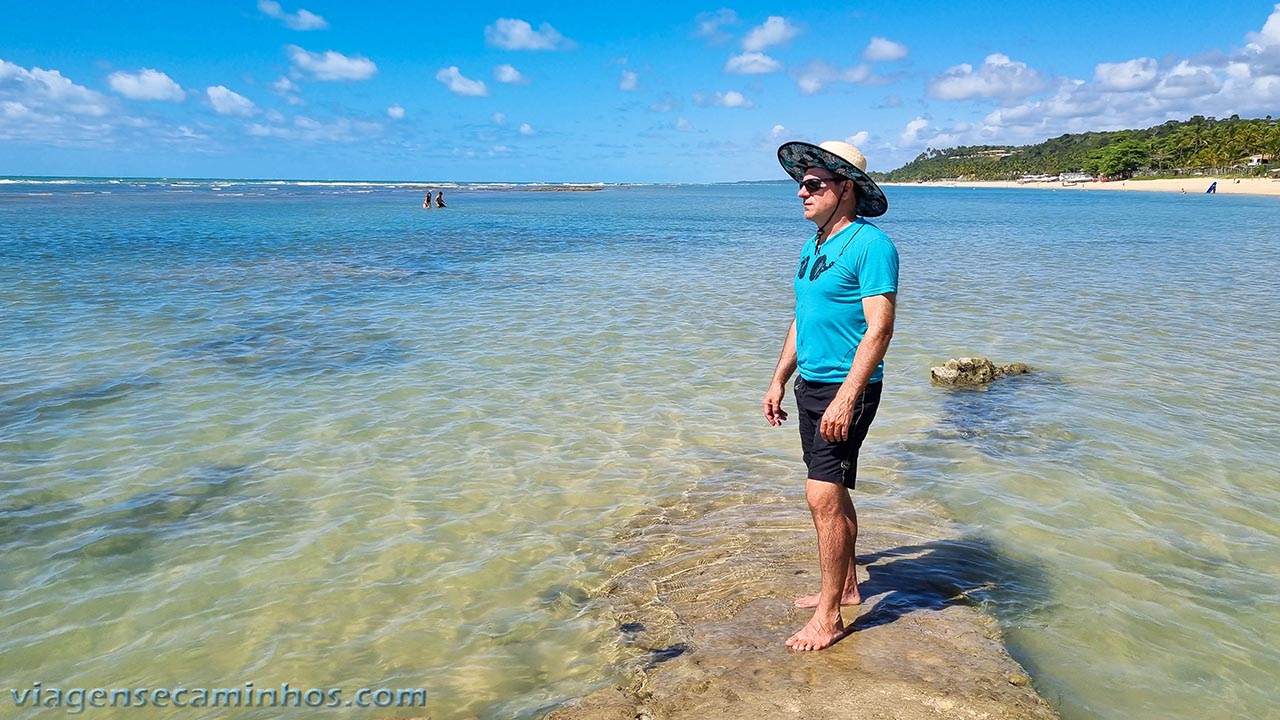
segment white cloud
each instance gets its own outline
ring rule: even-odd
[[[737,25],[740,21],[737,14],[733,9],[724,8],[713,12],[705,12],[700,14],[696,20],[698,27],[694,35],[720,40],[726,37],[719,29],[727,25]]]
[[[501,126],[505,126],[507,121],[505,114],[501,112],[496,112],[492,115],[491,119],[494,124]]]
[[[864,130],[865,131],[860,131],[851,136],[845,138],[845,142],[856,147],[859,147],[865,144],[868,140],[870,136],[868,132]]]
[[[983,127],[1011,141],[1037,142],[1045,138],[1065,133],[1110,130],[1154,125],[1169,119],[1184,119],[1194,113],[1218,113],[1208,99],[1180,100],[1162,100],[1149,93],[1102,92],[1095,85],[1077,80],[1063,80],[1053,95],[1040,100],[1027,102],[1016,106],[997,109],[986,116]]]
[[[1277,3],[1260,31],[1246,34],[1247,43],[1241,53],[1241,59],[1248,63],[1252,76],[1269,76],[1280,75],[1280,3]]]
[[[527,136],[531,136],[535,135],[535,131],[531,125],[527,123],[522,123],[519,127],[518,131],[522,135]]]
[[[272,91],[284,98],[290,105],[302,105],[303,101],[296,95],[299,90],[298,86],[287,77],[282,76],[275,82],[270,84],[269,87]]]
[[[397,103],[387,108],[386,112],[389,117],[395,120],[402,120],[405,116],[405,111],[403,107]]]
[[[631,71],[623,71],[620,78],[619,85],[619,90],[626,91],[632,91],[636,89],[638,85],[638,73]]]
[[[770,137],[772,141],[777,142],[781,140],[781,139],[790,135],[790,131],[784,126],[780,124],[776,124],[771,128]]]
[[[870,62],[895,61],[907,57],[909,49],[905,45],[880,37],[873,37],[862,53],[863,59]]]
[[[29,142],[58,147],[85,147],[97,150],[116,147],[120,129],[134,127],[134,119],[108,115],[112,109],[104,97],[102,106],[87,102],[88,98],[69,95],[48,95],[46,87],[16,86],[9,81],[16,79],[6,75],[10,65],[0,59],[0,148],[7,141]],[[145,141],[152,142],[163,139],[155,130],[144,130]],[[31,74],[52,73],[61,77],[57,71],[45,71],[32,67]],[[67,81],[71,88],[79,87]],[[43,76],[42,80],[54,80]]]
[[[912,146],[917,145],[923,132],[929,127],[929,121],[922,117],[917,117],[911,121],[908,122],[900,136],[900,142],[905,145]]]
[[[1280,69],[1274,74],[1259,73],[1257,68],[1248,64],[1239,62],[1229,64],[1225,70],[1226,78],[1221,89],[1214,98],[1221,109],[1217,114],[1237,113],[1274,114],[1276,105],[1280,105]]]
[[[801,93],[805,95],[811,95],[820,91],[828,81],[828,74],[822,69],[832,67],[823,63],[813,63],[806,69],[801,71],[797,77],[797,86]]]
[[[732,108],[747,108],[752,107],[752,102],[739,92],[733,90],[721,93],[717,92],[714,99],[714,104],[718,106]]]
[[[504,145],[496,145],[491,148],[490,155],[495,156],[508,154],[512,152],[512,148]]]
[[[768,47],[785,43],[789,41],[799,33],[799,28],[790,24],[783,16],[769,16],[764,24],[751,30],[745,37],[742,43],[743,49],[749,52],[755,52],[762,51]]]
[[[1273,113],[1275,107],[1280,104],[1280,76],[1255,77],[1247,84],[1241,83],[1239,88],[1229,83],[1224,89],[1224,93],[1230,89],[1233,101],[1232,109],[1261,115]]]
[[[692,124],[684,117],[678,118],[673,127],[679,131],[685,132],[692,131],[694,128]]]
[[[1251,86],[1240,97],[1229,97],[1227,88],[1216,94],[1182,97],[1183,93],[1176,89],[1163,98],[1153,93],[1104,90],[1099,85],[1079,80],[1060,80],[1054,92],[1044,98],[994,110],[984,118],[981,133],[995,133],[1007,141],[1037,142],[1043,138],[1065,133],[1110,130],[1154,125],[1170,119],[1183,119],[1193,114],[1228,114],[1242,110],[1256,89]],[[978,137],[969,137],[970,142],[981,142]],[[1179,87],[1176,80],[1170,87]]]
[[[436,79],[447,86],[450,91],[460,95],[471,96],[488,96],[488,89],[484,82],[467,78],[461,74],[458,66],[452,66],[437,71]]]
[[[493,46],[508,50],[548,50],[567,49],[573,47],[574,43],[566,38],[548,23],[543,23],[536,32],[529,23],[520,19],[500,18],[493,24],[485,28],[486,41]]]
[[[108,83],[115,92],[127,98],[137,100],[154,100],[180,102],[185,98],[182,88],[165,73],[153,69],[145,68],[136,73],[116,72],[108,76]]]
[[[382,126],[377,123],[350,120],[342,117],[327,123],[303,116],[297,116],[289,126],[265,125],[255,123],[247,125],[245,129],[248,134],[258,137],[268,137],[307,142],[357,142],[367,140],[381,132]]]
[[[862,64],[849,68],[842,69],[822,61],[813,61],[798,69],[795,74],[797,85],[801,93],[805,95],[811,95],[818,92],[831,83],[871,84],[881,81],[874,74],[869,65]]]
[[[224,86],[210,86],[205,90],[210,103],[217,113],[223,115],[251,116],[257,112],[255,104],[249,99],[230,90]]]
[[[1280,75],[1280,45],[1268,47],[1249,45],[1243,52],[1241,57],[1248,63],[1252,73],[1259,76],[1274,75]]]
[[[1277,3],[1260,31],[1256,33],[1249,33],[1246,37],[1249,44],[1264,48],[1280,46],[1280,3]]]
[[[36,114],[28,107],[21,103],[13,101],[0,102],[0,116],[7,120],[34,120]]]
[[[990,113],[985,119],[986,124],[997,127],[1033,127],[1043,124],[1047,118],[1057,120],[1102,114],[1106,109],[1104,98],[1092,87],[1082,81],[1074,80],[1065,80],[1060,82],[1054,94],[1041,100],[1027,102],[1020,105],[998,109]]]
[[[361,56],[348,57],[333,50],[322,53],[313,53],[295,45],[287,45],[286,50],[295,69],[299,72],[321,81],[347,81],[368,79],[378,72],[375,62]]]
[[[933,97],[945,100],[961,100],[981,97],[1013,99],[1026,97],[1040,90],[1044,84],[1040,74],[1022,62],[1014,61],[1002,54],[995,53],[986,57],[982,66],[976,69],[968,64],[955,65],[929,82],[929,94]]]
[[[302,31],[324,29],[330,27],[323,17],[302,9],[292,14],[284,12],[280,4],[271,0],[259,0],[258,9],[267,16],[283,21],[290,29]]]
[[[68,112],[79,115],[99,117],[109,114],[110,108],[107,98],[99,93],[74,83],[56,70],[46,70],[36,67],[29,70],[18,65],[0,59],[0,101],[16,102],[31,111],[63,113]],[[12,106],[9,112],[20,113],[25,112]]]
[[[1192,65],[1184,60],[1171,69],[1157,84],[1152,93],[1156,98],[1174,99],[1198,98],[1216,93],[1222,88],[1222,82],[1210,67]]]
[[[900,145],[905,148],[921,148],[926,146],[941,147],[948,147],[966,143],[977,144],[993,141],[993,129],[964,122],[958,123],[947,130],[935,129],[926,118],[920,116],[907,123],[899,137]]]
[[[499,82],[509,84],[522,84],[526,82],[524,76],[513,66],[509,64],[495,66],[494,71],[495,79]]]
[[[1040,87],[1031,93],[1038,75],[1003,56],[991,56],[982,71],[961,65],[949,71],[953,83],[931,87],[932,94],[949,98],[995,97],[1006,101],[975,123],[960,122],[948,128],[933,128],[923,116],[908,124],[902,135],[903,145],[942,147],[955,144],[1032,143],[1061,134],[1152,126],[1170,120],[1183,120],[1195,114],[1225,117],[1234,114],[1261,116],[1273,112],[1280,103],[1280,4],[1276,5],[1260,31],[1245,36],[1247,44],[1234,50],[1211,49],[1188,58],[1175,58],[1160,62],[1148,57],[1096,65],[1091,81],[1070,78],[1040,79]],[[994,71],[984,78],[984,70],[1004,70],[1005,76]]]
[[[727,72],[741,74],[762,74],[774,72],[782,69],[781,63],[765,54],[758,52],[747,52],[742,54],[730,57],[723,69]]]
[[[1101,89],[1107,91],[1125,92],[1148,89],[1155,84],[1157,77],[1157,61],[1151,58],[1143,57],[1121,63],[1101,63],[1096,66],[1094,83]]]

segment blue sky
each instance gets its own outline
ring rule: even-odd
[[[213,3],[2,1],[0,14],[0,175],[100,175],[328,179],[590,182],[706,182],[783,178],[773,153],[782,140],[850,139],[865,151],[872,169],[892,170],[927,148],[979,143],[1024,144],[1074,131],[1141,127],[1194,115],[1280,116],[1280,3],[1270,0],[1034,3],[991,0],[981,3],[903,2],[871,4],[729,2],[702,6],[685,3],[578,3],[338,2],[330,0],[226,0]]]

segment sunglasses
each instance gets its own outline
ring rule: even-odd
[[[814,193],[823,187],[824,184],[832,184],[842,182],[844,178],[828,179],[823,179],[809,178],[798,183],[809,192]]]

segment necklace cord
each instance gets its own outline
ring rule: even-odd
[[[817,245],[819,246],[826,241],[827,238],[823,236],[828,227],[835,218],[843,198],[845,183],[850,181],[846,178],[842,178],[842,187],[840,195],[835,206],[831,212],[827,220],[820,227],[817,233],[819,239]]]

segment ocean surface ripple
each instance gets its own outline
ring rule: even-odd
[[[0,195],[0,622],[0,671],[18,687],[240,687],[425,687],[431,718],[527,717],[621,677],[642,658],[599,596],[622,561],[671,576],[701,556],[638,556],[628,540],[635,523],[690,522],[705,503],[764,502],[759,519],[789,533],[805,525],[795,429],[773,430],[759,416],[759,401],[790,318],[790,274],[806,234],[792,186],[612,187],[596,192],[514,192],[507,188],[456,188],[448,211],[421,211],[416,186],[174,183],[10,183]],[[892,187],[893,210],[880,224],[899,244],[903,270],[900,317],[887,371],[885,403],[864,449],[859,484],[867,526],[903,531],[915,512],[944,517],[961,529],[940,572],[1001,622],[1012,651],[1067,719],[1265,717],[1279,701],[1273,681],[1280,671],[1280,456],[1279,317],[1280,217],[1271,198]],[[1038,369],[980,392],[931,388],[928,367],[973,353]],[[732,604],[733,565],[724,564],[713,587],[687,589]],[[715,529],[693,524],[685,542],[716,543]]]

